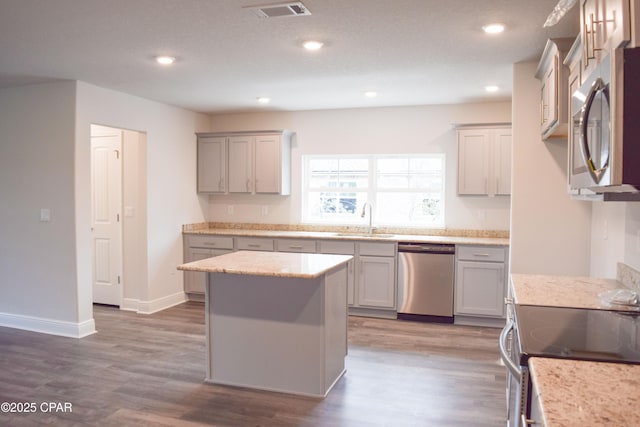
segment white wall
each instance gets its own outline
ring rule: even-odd
[[[636,202],[621,203],[617,202],[594,202],[593,207],[591,253],[591,273],[592,277],[616,278],[617,263],[622,262],[635,269],[640,271],[640,203]]]
[[[75,83],[63,82],[20,87],[0,90],[0,224],[0,324],[35,329],[45,328],[48,322],[70,336],[78,332],[77,325],[80,320],[77,306],[75,245],[74,180],[74,127]],[[41,207],[51,209],[51,222],[39,222]]]
[[[296,132],[292,154],[292,190],[290,196],[278,196],[220,195],[210,196],[209,220],[225,222],[291,223],[301,223],[301,156],[308,154],[371,154],[445,152],[446,156],[446,227],[452,229],[476,229],[509,230],[509,197],[457,197],[456,192],[456,133],[451,124],[460,123],[511,122],[511,103],[506,102],[472,104],[405,107],[257,113],[214,115],[211,119],[211,131],[226,131],[288,129]],[[228,205],[233,205],[233,215],[228,213]],[[268,208],[268,215],[262,215],[264,205]]]
[[[91,316],[91,293],[85,291],[90,290],[91,275],[90,262],[90,191],[89,187],[90,167],[90,124],[98,124],[142,132],[147,136],[143,151],[146,155],[146,176],[147,206],[135,210],[141,215],[146,211],[146,261],[140,267],[147,271],[129,272],[129,276],[147,278],[147,283],[125,283],[125,293],[130,308],[135,308],[136,301],[140,312],[151,312],[181,301],[183,294],[183,274],[175,269],[182,261],[182,247],[181,224],[205,221],[206,200],[196,195],[196,150],[195,133],[208,130],[209,125],[207,116],[84,83],[77,82],[76,157],[76,220],[79,273],[80,305],[85,316]],[[145,234],[142,230],[138,230],[141,236]],[[142,185],[143,178],[137,180]]]
[[[590,271],[591,203],[569,199],[566,190],[566,174],[567,152],[566,141],[546,142],[541,141],[539,127],[540,83],[534,76],[537,63],[516,63],[514,67],[513,110],[513,129],[514,141],[512,157],[511,236],[511,272],[588,276]]]
[[[90,188],[90,124],[99,124],[144,132],[131,156],[146,157],[142,169],[146,174],[136,178],[135,184],[147,188],[146,204],[135,211],[137,215],[146,215],[145,220],[125,226],[125,232],[134,239],[147,239],[142,244],[138,241],[132,246],[138,248],[133,260],[141,263],[130,276],[149,281],[128,283],[125,296],[137,301],[141,312],[153,311],[180,301],[184,297],[182,274],[174,269],[182,260],[181,224],[205,220],[206,200],[196,195],[196,146],[194,132],[209,130],[209,117],[203,115],[79,82],[59,82],[0,90],[0,241],[0,324],[15,327],[80,337],[93,331],[91,275],[92,271]],[[39,222],[40,208],[51,209],[51,222]],[[131,199],[131,189],[125,189],[125,203],[140,203]]]

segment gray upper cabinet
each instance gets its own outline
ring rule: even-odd
[[[227,163],[227,138],[218,136],[198,136],[197,145],[197,191],[200,193],[225,193],[227,190],[226,173]]]
[[[540,113],[541,136],[543,140],[555,137],[566,138],[568,129],[567,81],[568,77],[568,69],[564,64],[564,60],[574,41],[574,38],[559,38],[548,40],[536,71],[536,76],[540,81],[541,98]]]
[[[290,172],[292,132],[283,130],[273,131],[237,132],[229,133],[198,133],[198,191],[202,193],[234,193],[257,194],[271,194],[290,195]]]
[[[482,195],[486,196],[501,195],[510,195],[511,179],[511,155],[512,135],[511,126],[460,126],[457,131],[458,147],[458,176],[457,189],[458,195]]]

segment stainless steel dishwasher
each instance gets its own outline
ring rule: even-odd
[[[427,321],[445,323],[453,323],[454,282],[455,262],[455,246],[442,244],[398,243],[398,266],[397,270],[398,298],[398,319]]]

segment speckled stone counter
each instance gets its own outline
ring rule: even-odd
[[[367,233],[367,229],[360,227],[323,227],[304,225],[237,224],[218,223],[200,223],[183,225],[183,234],[200,234],[255,237],[294,238],[325,239],[332,240],[354,240],[426,243],[487,245],[496,246],[509,246],[509,235],[507,231],[482,230],[424,230],[424,235],[408,229],[384,228],[376,228],[373,233]]]
[[[249,251],[240,251],[185,264],[178,266],[180,270],[243,275],[300,278],[314,278],[319,277],[334,268],[353,259],[351,255],[340,255],[270,252]]]
[[[624,285],[620,282],[612,279],[598,279],[582,277],[541,275],[511,274],[511,286],[513,298],[516,304],[527,305],[553,306],[583,308],[604,309],[610,309],[611,305],[604,303],[600,300],[599,293],[615,289],[623,289]],[[627,309],[622,306],[617,306],[616,309]]]
[[[640,387],[640,365],[634,365],[539,358],[533,358],[529,361],[533,381],[539,393],[539,399],[546,427],[598,427],[609,426],[613,427],[640,426],[640,401],[638,394]]]

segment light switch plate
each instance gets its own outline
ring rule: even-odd
[[[42,208],[40,211],[40,222],[50,222],[51,217],[50,214],[50,209],[46,208]]]

